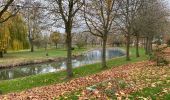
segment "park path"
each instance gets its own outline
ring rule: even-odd
[[[117,67],[112,68],[108,70],[106,70],[97,74],[92,75],[84,77],[74,79],[70,81],[63,83],[46,86],[45,86],[34,88],[24,91],[16,93],[11,93],[4,95],[0,95],[0,100],[51,100],[56,98],[66,93],[77,90],[84,87],[90,86],[97,83],[107,80],[115,78],[122,78],[126,79],[130,77],[128,76],[133,76],[132,72],[141,72],[141,69],[145,69],[150,67],[148,66],[153,66],[154,64],[153,62],[147,61],[142,61],[140,62],[135,63],[131,64],[128,64]],[[165,50],[166,57],[169,58],[170,56],[170,48],[169,48]]]

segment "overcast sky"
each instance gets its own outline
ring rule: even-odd
[[[167,1],[169,8],[170,10],[170,0],[164,0]]]

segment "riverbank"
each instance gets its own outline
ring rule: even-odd
[[[65,70],[60,72],[50,73],[46,74],[42,74],[30,76],[28,77],[20,78],[12,80],[0,81],[0,90],[2,94],[10,93],[13,92],[17,92],[29,89],[35,87],[45,86],[48,85],[60,83],[69,81],[70,80],[65,80],[66,74]],[[135,48],[132,48],[131,51],[132,55],[131,56],[131,60],[126,62],[125,57],[118,58],[116,59],[112,59],[107,61],[107,66],[108,64],[109,69],[115,67],[122,65],[136,62],[140,61],[144,61],[147,60],[147,57],[144,52],[144,49],[140,49],[140,53],[141,57],[137,58],[135,56]],[[72,71],[74,71],[74,78],[82,77],[94,74],[103,71],[101,68],[101,64],[99,63],[95,63],[97,64],[93,64],[82,66],[83,67],[76,68]]]
[[[39,64],[41,64],[55,62],[60,62],[66,60],[66,50],[62,49],[55,49],[57,51],[53,51],[55,50],[53,49],[49,50],[48,51],[48,56],[45,56],[45,53],[46,52],[40,51],[42,50],[36,51],[32,53],[28,51],[24,51],[8,53],[6,57],[5,55],[5,58],[1,58],[0,61],[0,69],[8,68],[19,67],[30,65]],[[101,48],[91,48],[87,49],[77,49],[73,50],[73,54],[72,58],[74,59],[83,55],[93,50],[101,50]],[[107,48],[107,50],[118,50],[122,52],[124,54],[125,54],[125,50],[120,48],[115,47],[117,48],[109,47],[111,48]],[[37,55],[37,54],[39,54],[38,58]],[[41,53],[43,52],[43,54]],[[55,53],[57,54],[54,54]],[[11,57],[12,56],[14,57]]]
[[[67,52],[65,49],[49,49],[48,52],[48,56],[46,56],[46,54],[45,50],[41,49],[39,50],[34,51],[36,52],[31,52],[26,50],[26,51],[10,52],[8,52],[8,53],[4,55],[4,58],[0,58],[0,69],[4,68],[8,68],[22,66],[35,64],[39,64],[43,63],[52,62],[61,61],[65,60]],[[77,49],[73,50],[73,58],[74,58],[81,55],[82,53],[87,51],[89,49]]]
[[[160,66],[156,66],[155,62],[144,61],[144,62],[135,63],[117,67],[118,68],[113,68],[93,76],[94,75],[92,75],[88,77],[89,79],[82,82],[83,85],[80,85],[78,81],[76,80],[70,81],[73,83],[79,84],[80,86],[71,91],[72,92],[66,90],[70,88],[66,88],[64,92],[64,96],[63,94],[59,95],[55,91],[55,96],[48,97],[46,98],[51,98],[55,97],[59,100],[73,100],[71,99],[78,100],[82,100],[87,99],[91,100],[92,99],[97,100],[95,99],[106,100],[110,99],[117,100],[170,100],[170,65]],[[170,62],[170,59],[166,58],[170,58],[170,48],[167,48],[164,52],[163,56],[164,55],[167,61]],[[98,81],[96,83],[92,83],[92,85],[87,85],[87,83],[96,82],[94,81]],[[75,87],[74,85],[70,85],[69,87]],[[93,77],[91,81],[89,77]],[[40,97],[41,99],[41,96],[37,97],[39,98]],[[64,83],[62,84],[66,84],[68,83]],[[39,91],[41,91],[40,88]]]
[[[46,61],[48,62],[44,62],[44,60],[37,61],[39,62],[37,63],[42,63],[40,64],[33,64],[36,63],[38,62],[33,62],[35,63],[31,64],[23,66],[17,66],[17,67],[1,69],[0,72],[0,81],[3,80],[10,80],[12,79],[24,77],[33,75],[44,74],[53,72],[57,72],[61,71],[66,70],[67,64],[66,66],[66,62],[67,60],[63,58],[64,59],[57,58],[59,59],[51,59]],[[100,49],[91,49],[93,50],[87,51],[81,55],[73,56],[72,63],[73,68],[80,67],[85,65],[97,63],[101,62],[101,58],[102,50]],[[106,60],[115,59],[117,59],[119,57],[123,57],[125,56],[125,52],[121,49],[119,48],[108,48],[106,51]],[[27,61],[25,64],[28,63]]]

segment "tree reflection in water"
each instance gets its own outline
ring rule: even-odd
[[[33,75],[47,73],[60,71],[65,69],[66,67],[66,61],[61,61],[63,62],[56,62],[44,64],[33,65],[27,66],[18,67],[7,69],[1,69],[0,72],[0,80],[6,80],[13,79],[17,78],[22,77]],[[74,68],[77,67],[79,67],[83,65],[97,63],[95,62],[100,62],[101,58],[101,50],[94,50],[89,52],[88,52],[82,56],[72,60],[73,64],[72,62]],[[111,59],[112,58],[123,56],[125,55],[123,51],[119,49],[108,49],[106,53],[106,55],[107,59]]]

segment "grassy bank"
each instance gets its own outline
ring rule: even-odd
[[[101,82],[87,87],[81,88],[80,89],[75,91],[71,91],[71,93],[67,93],[59,98],[59,100],[79,100],[79,98],[87,98],[90,100],[102,99],[103,100],[107,98],[107,100],[118,100],[116,99],[125,100],[170,100],[170,70],[169,66],[163,66],[163,67],[152,65],[146,66],[148,65],[144,66],[140,67],[142,68],[135,68],[129,69],[128,76],[125,78],[121,77],[117,78],[112,77],[111,79],[107,80]],[[89,88],[89,87],[98,92],[95,93],[94,91],[90,91]],[[126,70],[120,69],[124,71]]]
[[[170,77],[164,80],[158,80],[154,83],[152,83],[156,85],[155,86],[149,87],[147,87],[141,90],[135,92],[130,95],[131,96],[130,99],[138,98],[140,97],[142,99],[149,99],[147,98],[154,100],[170,100]]]
[[[39,49],[35,50],[35,52],[31,52],[27,50],[23,51],[19,51],[13,52],[15,51],[9,51],[6,55],[5,53],[4,58],[1,58],[0,61],[0,65],[17,63],[29,61],[46,59],[56,57],[66,57],[67,51],[64,49],[49,49],[47,50],[48,54],[48,56],[46,56],[46,51],[43,49]],[[77,55],[87,50],[88,49],[79,49],[75,48],[77,49],[73,50],[73,54],[76,55]]]
[[[0,90],[3,94],[11,92],[21,91],[27,89],[35,87],[48,85],[51,84],[59,83],[64,82],[69,80],[65,80],[66,75],[65,71],[61,71],[63,72],[52,73],[36,75],[37,76],[31,76],[23,78],[16,79],[12,80],[1,81],[0,84]],[[140,49],[141,58],[136,58],[135,55],[135,50],[133,47],[131,50],[131,61],[127,61],[126,62],[125,57],[118,58],[107,61],[107,63],[109,67],[110,68],[121,65],[129,63],[131,63],[139,61],[146,60],[148,56],[144,55],[144,49]],[[100,64],[101,63],[97,63],[95,64],[87,65],[74,69],[74,78],[81,77],[97,73],[102,71]]]

